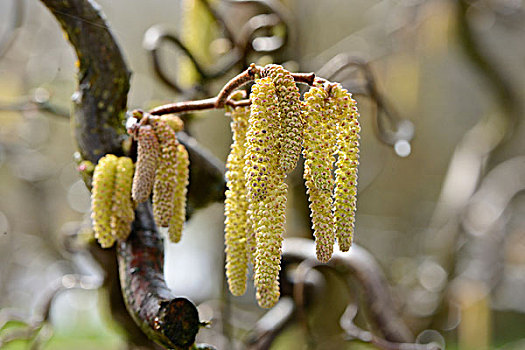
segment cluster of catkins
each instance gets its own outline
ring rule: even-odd
[[[182,121],[176,116],[170,115],[155,117],[140,111],[135,111],[131,114],[141,120],[127,130],[137,142],[137,159],[135,166],[129,157],[119,157],[109,154],[100,159],[95,168],[93,179],[92,202],[92,217],[95,237],[103,248],[112,246],[116,239],[124,240],[128,237],[134,217],[135,204],[147,201],[152,193],[154,219],[158,227],[167,227],[169,239],[173,242],[180,241],[186,213],[186,196],[189,173],[189,159],[188,154],[184,146],[178,142],[176,135],[183,127]]]
[[[295,168],[301,151],[305,160],[304,175],[310,202],[311,215],[316,244],[317,258],[324,263],[331,258],[336,237],[341,251],[347,251],[351,246],[356,205],[356,191],[360,125],[356,105],[350,94],[338,84],[331,83],[318,78],[302,100],[292,75],[279,65],[267,65],[251,89],[251,107],[238,107],[231,111],[233,140],[227,162],[227,187],[225,209],[226,272],[230,290],[235,295],[243,295],[246,289],[248,262],[254,263],[254,281],[259,305],[266,308],[272,307],[279,299],[279,275],[282,243],[285,227],[285,217],[287,186],[285,182],[288,173]]]

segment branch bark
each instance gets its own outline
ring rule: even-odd
[[[132,233],[127,241],[120,242],[117,248],[119,271],[122,289],[127,308],[135,321],[149,338],[168,348],[187,348],[193,344],[200,325],[197,309],[193,303],[187,299],[175,297],[166,285],[163,274],[164,259],[162,239],[157,233],[149,202],[143,202],[136,210],[137,219],[134,223]]]
[[[75,50],[79,61],[78,90],[73,96],[74,108],[72,121],[79,150],[83,159],[96,163],[100,157],[107,153],[123,155],[122,142],[126,136],[123,120],[125,114],[130,75],[121,52],[97,4],[90,0],[41,0],[59,22]],[[164,250],[162,240],[155,228],[150,206],[143,204],[138,207],[130,238],[125,242],[120,243],[117,248],[121,286],[125,304],[133,319],[150,339],[166,347],[188,349],[193,343],[200,324],[197,310],[192,302],[184,298],[176,298],[169,290],[164,280],[163,273]]]
[[[77,55],[79,65],[78,80],[78,89],[73,96],[74,109],[72,122],[79,150],[83,158],[96,163],[105,153],[122,154],[121,142],[126,132],[122,122],[126,108],[130,74],[121,52],[102,15],[97,4],[90,0],[41,0],[53,14],[64,30]]]

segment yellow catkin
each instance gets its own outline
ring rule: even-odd
[[[281,126],[279,138],[280,146],[280,151],[279,164],[284,172],[286,174],[293,170],[297,163],[301,150],[303,138],[303,131],[304,123],[301,110],[300,92],[290,72],[279,65],[272,64],[265,67],[263,74],[271,78],[275,86],[278,101],[279,117]]]
[[[334,213],[334,222],[336,230],[339,247],[341,251],[348,251],[352,243],[355,219],[355,215],[357,199],[357,178],[359,159],[359,135],[360,131],[359,116],[355,102],[348,91],[337,85],[332,92],[335,99],[336,111],[338,122],[337,150],[338,158],[336,165],[336,171],[335,188],[333,209]]]
[[[155,177],[155,173],[157,166],[159,156],[160,148],[158,140],[152,127],[148,125],[144,125],[139,128],[136,136],[138,143],[136,169],[133,180],[132,191],[132,198],[138,203],[148,200],[153,188]]]
[[[226,163],[226,171],[227,186],[225,204],[225,242],[226,264],[226,272],[229,288],[233,295],[239,296],[245,293],[247,278],[249,254],[247,250],[247,235],[251,229],[247,214],[248,207],[247,192],[244,170],[245,145],[250,107],[238,107],[231,114],[231,127],[233,135],[233,142],[231,146],[231,150]]]
[[[111,223],[112,235],[117,240],[125,240],[128,236],[131,230],[131,225],[135,217],[134,210],[134,205],[131,198],[131,192],[134,169],[133,161],[127,157],[119,157],[117,162],[114,189],[113,197]]]
[[[336,136],[333,99],[329,98],[328,94],[323,85],[318,82],[304,95],[306,108],[303,156],[305,160],[304,165],[304,177],[310,203],[311,217],[316,244],[316,253],[319,261],[326,262],[332,257],[335,240],[335,228],[333,224],[332,201],[332,196],[334,189],[334,180],[332,176],[332,171],[335,160],[334,156]]]
[[[251,215],[250,219],[252,223],[256,238],[255,267],[254,281],[257,291],[257,299],[260,306],[266,308],[272,307],[277,301],[280,293],[278,280],[280,267],[281,251],[284,229],[284,214],[286,203],[286,185],[284,184],[285,176],[283,169],[279,165],[279,142],[280,128],[277,98],[275,86],[270,77],[257,79],[252,88],[251,99],[252,101],[247,135],[245,161],[245,177],[247,185],[249,208]]]
[[[175,243],[180,241],[185,220],[186,214],[186,200],[187,188],[189,181],[189,156],[187,150],[182,144],[177,144],[177,153],[176,157],[177,161],[176,166],[176,172],[175,176],[176,182],[174,192],[174,204],[173,215],[169,224],[168,234],[170,241]]]
[[[174,198],[176,183],[177,148],[178,144],[175,133],[166,123],[160,120],[150,120],[159,142],[161,152],[160,152],[158,165],[155,174],[155,179],[153,191],[153,213],[156,224],[161,227],[168,227],[174,210]]]
[[[94,170],[91,199],[91,215],[95,237],[99,243],[104,248],[111,247],[114,243],[115,239],[112,234],[110,220],[111,222],[114,183],[118,159],[115,155],[109,154],[100,159]]]

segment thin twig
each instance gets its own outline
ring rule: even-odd
[[[215,108],[221,108],[225,106],[226,101],[233,91],[238,88],[245,84],[254,79],[256,75],[260,74],[262,68],[252,63],[249,68],[235,77],[226,84],[217,96],[215,104]]]
[[[256,76],[262,73],[262,67],[252,64],[249,68],[230,80],[223,88],[216,97],[200,100],[179,102],[160,106],[149,111],[150,114],[155,115],[160,115],[212,109],[220,109],[227,105],[234,107],[241,106],[249,106],[251,102],[248,99],[237,101],[228,98],[237,89],[249,82],[254,80]],[[314,73],[292,73],[294,80],[298,83],[312,85],[316,77]]]

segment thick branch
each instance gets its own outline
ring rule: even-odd
[[[42,0],[62,26],[75,50],[79,60],[78,89],[74,96],[74,128],[79,150],[83,158],[96,163],[100,157],[107,153],[119,155],[123,153],[121,142],[125,136],[123,121],[129,87],[129,73],[119,48],[96,4],[90,0]],[[120,243],[117,249],[121,284],[125,303],[133,319],[150,338],[162,345],[171,348],[187,348],[192,345],[199,327],[199,320],[196,307],[187,299],[174,297],[167,287],[163,275],[163,245],[162,240],[156,230],[149,205],[144,204],[139,206],[129,241]]]
[[[96,163],[98,159],[106,153],[122,154],[121,143],[125,130],[122,123],[127,100],[130,73],[119,48],[96,4],[90,0],[42,0],[61,25],[76,52],[79,61],[78,84],[78,89],[73,98],[74,105],[73,122],[75,135],[81,155],[85,159]]]
[[[163,242],[157,233],[148,201],[139,205],[136,211],[137,219],[134,223],[132,233],[127,241],[119,243],[117,247],[121,285],[127,308],[134,320],[151,339],[168,348],[187,348],[193,344],[200,325],[198,313],[194,304],[185,298],[176,298],[166,285],[163,274],[164,256]]]

